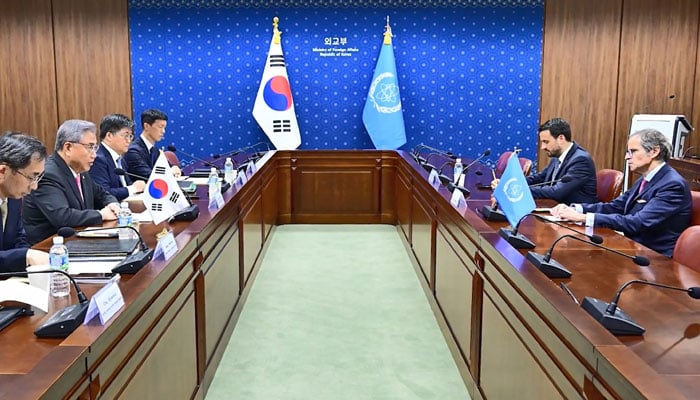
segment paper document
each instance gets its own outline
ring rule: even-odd
[[[10,280],[0,281],[0,302],[7,301],[12,301],[29,304],[38,308],[45,312],[48,312],[48,307],[49,293],[36,287],[30,285],[17,280],[9,279]]]

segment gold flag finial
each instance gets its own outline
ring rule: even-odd
[[[387,16],[386,19],[386,29],[384,35],[384,40],[383,44],[386,45],[391,45],[392,43],[392,39],[391,39],[393,36],[390,25],[389,24],[389,16]]]
[[[274,16],[273,21],[273,43],[276,44],[280,44],[280,41],[281,31],[278,30],[278,26],[279,18]]]

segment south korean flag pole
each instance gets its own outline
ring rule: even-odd
[[[166,220],[176,213],[184,208],[189,206],[189,202],[182,192],[163,152],[161,151],[147,183],[146,188],[143,194],[143,201],[147,209],[151,214],[154,224],[158,224]]]

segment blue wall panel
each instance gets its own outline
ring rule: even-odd
[[[392,8],[379,8],[366,1],[323,2],[291,1],[284,7],[274,7],[262,2],[129,0],[134,115],[137,120],[142,110],[153,107],[165,110],[170,119],[163,145],[173,144],[187,152],[203,157],[266,140],[251,115],[272,33],[272,17],[279,16],[286,62],[302,137],[301,149],[360,149],[373,147],[360,118],[381,43],[386,16],[390,18],[408,141],[404,150],[422,143],[471,157],[491,147],[493,163],[501,152],[516,144],[526,157],[536,159],[543,25],[543,0],[499,1],[383,1]]]

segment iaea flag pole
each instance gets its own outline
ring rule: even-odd
[[[277,150],[289,150],[298,148],[301,143],[301,139],[293,102],[291,89],[287,73],[285,60],[281,45],[281,33],[278,29],[279,18],[273,17],[273,34],[265,66],[252,113],[255,119]]]
[[[386,29],[378,60],[369,90],[363,112],[363,121],[369,135],[376,149],[396,149],[406,143],[406,137],[394,55],[392,41],[392,34],[389,22],[389,17],[387,17]]]

